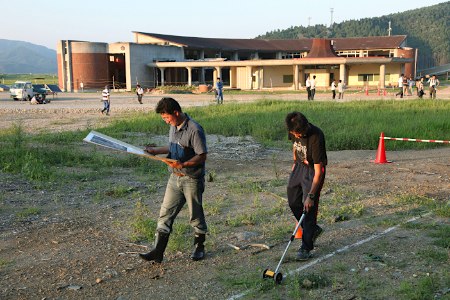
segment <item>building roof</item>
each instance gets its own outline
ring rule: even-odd
[[[350,50],[359,49],[363,50],[376,49],[390,49],[402,47],[406,47],[406,35],[397,35],[395,36],[377,36],[367,37],[345,38],[333,38],[334,44],[334,48],[339,51],[346,50]]]
[[[285,39],[279,40],[257,39],[236,39],[214,38],[192,37],[139,32],[133,32],[190,48],[205,49],[219,49],[223,51],[264,51],[268,52],[273,51],[310,51],[313,39]],[[335,51],[362,49],[360,50],[373,49],[388,49],[397,48],[405,46],[406,39],[406,35],[399,35],[395,36],[381,36],[350,38],[333,38]]]

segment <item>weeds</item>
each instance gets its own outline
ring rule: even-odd
[[[402,299],[407,300],[416,300],[429,299],[433,299],[434,293],[438,286],[436,283],[436,279],[431,276],[427,276],[417,280],[413,283],[409,281],[405,281],[401,282],[398,290],[398,294]]]
[[[417,253],[418,255],[430,263],[445,263],[449,258],[448,251],[439,249],[430,248],[428,249],[422,250]]]
[[[120,186],[115,186],[111,189],[105,192],[105,195],[115,198],[122,198],[131,193],[137,190],[136,189],[135,187],[130,187],[124,186],[118,185]]]
[[[145,242],[152,241],[154,238],[156,227],[156,221],[150,217],[150,211],[146,205],[139,199],[136,203],[133,216],[130,222],[131,231],[130,240],[133,242]]]
[[[430,233],[431,238],[432,236],[436,240],[432,243],[435,245],[446,249],[450,249],[450,226],[448,225],[441,225],[435,230]]]
[[[324,275],[316,274],[313,273],[311,274],[300,275],[297,280],[301,288],[308,289],[316,289],[331,286],[332,282],[329,278]]]
[[[357,218],[362,216],[364,212],[364,205],[359,202],[361,195],[348,187],[335,185],[332,185],[330,189],[332,191],[330,199],[327,199],[327,201],[323,201],[321,205],[321,212],[319,215],[319,219],[329,223],[340,221],[348,220],[353,218]]]
[[[38,208],[34,207],[29,207],[31,208],[26,208],[26,209],[22,211],[17,213],[16,216],[21,220],[27,219],[28,217],[33,216],[39,215],[41,212],[42,211]]]
[[[4,259],[0,259],[0,270],[2,270],[8,266],[13,264],[13,261],[8,260]]]

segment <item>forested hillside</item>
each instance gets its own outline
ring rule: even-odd
[[[0,39],[0,73],[14,74],[15,73],[40,73],[55,74],[57,70],[56,51],[42,46],[26,42]]]
[[[331,28],[324,25],[318,25],[305,27],[301,26],[294,26],[282,30],[278,29],[256,37],[258,39],[285,39],[308,38],[358,37],[369,36],[384,36],[388,35],[389,22],[390,20],[392,30],[391,35],[407,35],[407,44],[409,47],[418,48],[418,69],[422,69],[444,64],[450,63],[450,0],[443,3],[418,9],[403,12],[379,17],[347,21],[339,23],[334,23]]]

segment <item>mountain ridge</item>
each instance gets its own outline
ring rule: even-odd
[[[56,74],[57,70],[56,51],[48,48],[44,46],[38,45],[23,41],[0,39],[0,73],[12,74],[29,73],[35,73]]]

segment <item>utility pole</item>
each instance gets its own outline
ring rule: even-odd
[[[391,36],[391,32],[392,30],[391,25],[391,21],[389,21],[388,36]]]
[[[333,14],[334,8],[330,8],[331,15],[330,22],[330,30],[332,28],[333,24]]]

